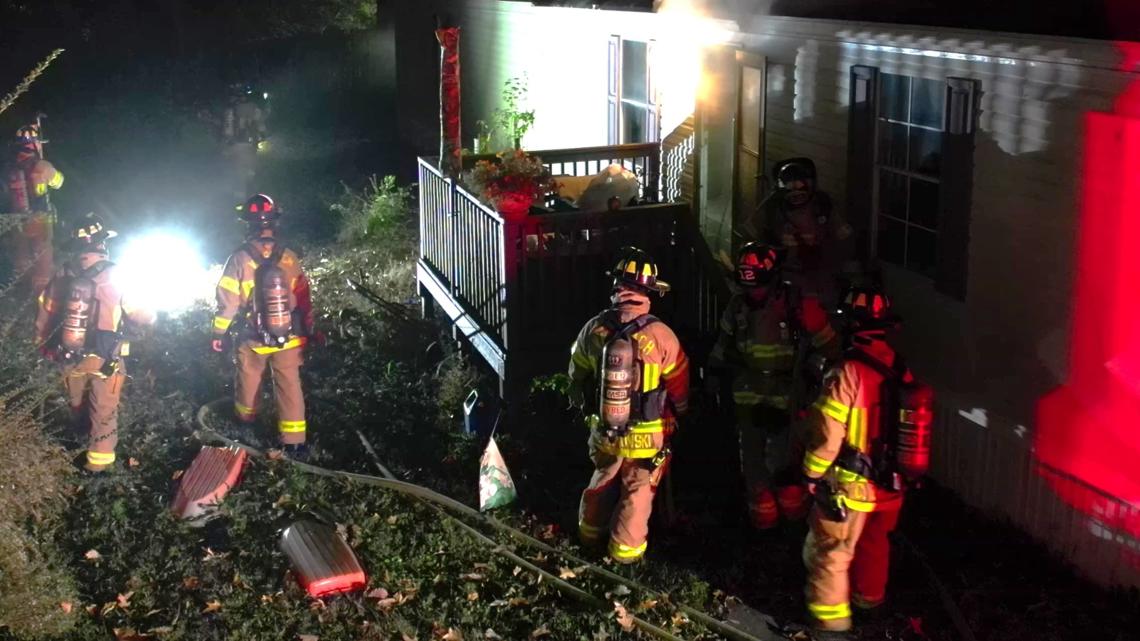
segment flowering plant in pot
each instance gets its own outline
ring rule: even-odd
[[[499,153],[497,161],[480,160],[464,177],[464,182],[475,191],[482,201],[496,208],[505,218],[514,219],[525,217],[534,202],[558,187],[540,158],[518,149]]]

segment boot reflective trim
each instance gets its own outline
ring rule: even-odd
[[[240,420],[251,421],[256,418],[256,411],[254,408],[246,406],[235,401],[234,406],[235,412]]]
[[[820,621],[832,621],[842,619],[849,619],[852,615],[849,603],[845,603],[830,605],[808,603],[808,609],[811,615],[816,619]]]
[[[307,424],[305,420],[298,421],[279,421],[278,425],[280,433],[304,433],[306,430]]]
[[[114,452],[102,452],[88,451],[86,455],[87,463],[91,465],[104,466],[114,463],[116,457]]]
[[[632,563],[642,558],[646,552],[647,546],[647,542],[642,543],[640,546],[633,547],[622,544],[611,538],[608,548],[609,554],[614,560],[620,563]]]

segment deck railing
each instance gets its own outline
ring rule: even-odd
[[[671,293],[654,301],[654,313],[669,323],[684,341],[691,357],[701,363],[715,335],[720,313],[729,298],[728,284],[704,242],[687,203],[651,204],[607,212],[536,213],[518,221],[507,221],[455,181],[442,175],[432,159],[419,159],[421,269],[430,275],[429,288],[452,318],[504,379],[557,371],[566,366],[561,360],[581,325],[608,304],[611,277],[607,276],[623,246],[633,245],[650,252],[658,263],[662,277],[673,285]]]
[[[527,151],[533,155],[538,156],[554,176],[592,176],[600,173],[610,164],[617,164],[634,173],[640,181],[641,197],[650,202],[658,202],[660,192],[661,170],[660,148],[657,142],[636,144],[549,150]],[[478,160],[496,160],[495,154],[464,155],[463,166],[467,170]]]

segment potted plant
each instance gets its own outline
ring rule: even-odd
[[[465,183],[475,191],[482,201],[493,207],[507,220],[517,220],[526,216],[533,203],[558,187],[548,169],[542,164],[541,159],[518,149],[498,154],[497,161],[480,160],[464,178]]]

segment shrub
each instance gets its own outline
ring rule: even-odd
[[[373,175],[363,190],[355,191],[346,187],[344,196],[330,207],[339,218],[338,238],[342,243],[351,244],[381,239],[395,251],[403,251],[414,245],[414,219],[412,204],[412,192],[410,187],[398,185],[395,176],[386,176],[380,179]]]

